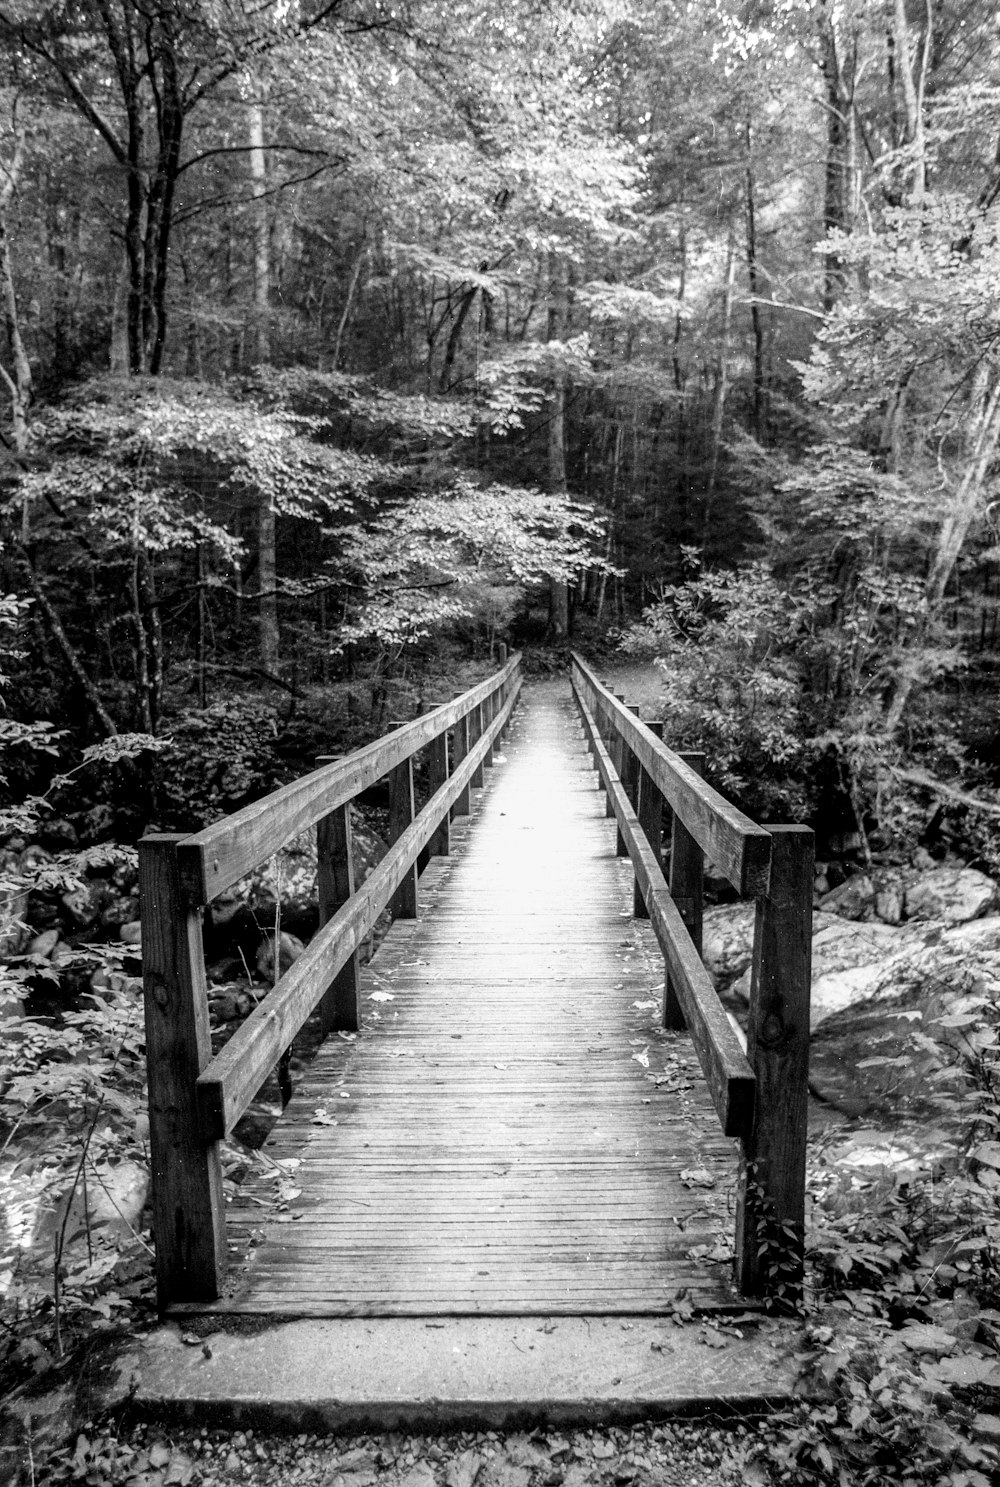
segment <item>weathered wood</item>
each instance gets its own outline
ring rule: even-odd
[[[702,951],[704,870],[704,856],[701,846],[675,812],[671,824],[670,893],[678,908],[692,942],[699,955]],[[683,1012],[668,975],[665,988],[664,1025],[669,1028],[683,1027]],[[703,753],[683,753],[678,755],[700,778],[704,774],[705,757]]]
[[[345,804],[317,822],[317,878],[320,927],[329,922],[340,907],[351,899],[355,891],[352,830],[352,805]],[[361,1028],[360,973],[359,955],[355,950],[335,975],[321,1002],[322,1025],[324,1033],[335,1031],[357,1031]]]
[[[454,749],[453,770],[457,773],[468,756],[471,746],[469,717],[464,715],[456,724],[454,730]],[[467,783],[457,795],[451,813],[452,819],[461,816],[468,816],[471,808],[471,796],[470,787]]]
[[[497,694],[493,694],[481,704],[483,724],[485,730],[491,722],[496,713]],[[491,741],[488,745],[484,758],[484,766],[493,767],[493,745]]]
[[[512,727],[506,765],[492,772],[474,818],[455,825],[452,858],[432,860],[421,883],[422,919],[394,923],[362,979],[371,1010],[363,1038],[325,1042],[265,1148],[276,1159],[296,1158],[296,1197],[280,1215],[253,1202],[268,1186],[249,1178],[235,1235],[254,1235],[249,1265],[212,1310],[257,1315],[384,1315],[664,1313],[682,1288],[695,1304],[723,1310],[736,1306],[725,1263],[703,1258],[727,1220],[735,1153],[719,1131],[688,1038],[661,1039],[650,987],[659,983],[661,955],[649,926],[628,920],[632,870],[615,859],[600,802],[555,686],[533,688],[530,715]],[[528,933],[546,935],[552,955],[522,951]],[[713,1187],[690,1187],[682,1175],[690,1167],[709,1171]]]
[[[478,703],[471,711],[468,718],[470,749],[474,749],[483,735],[484,725],[482,704]],[[472,775],[471,782],[472,788],[481,789],[484,782],[484,776],[481,751],[480,757]]]
[[[662,825],[663,803],[662,795],[649,774],[642,766],[638,766],[638,788],[636,810],[637,818],[658,866],[662,869]],[[648,918],[648,913],[643,896],[636,879],[633,894],[633,912],[636,918]],[[657,738],[662,738],[663,721],[647,721],[647,725]]]
[[[218,1295],[226,1260],[225,1223],[218,1144],[200,1140],[194,1083],[211,1058],[200,914],[184,906],[177,861],[178,836],[151,834],[138,843],[140,908],[142,925],[144,1002],[157,1293],[161,1308],[170,1300],[208,1300]]]
[[[758,900],[746,1051],[757,1080],[757,1111],[752,1133],[743,1140],[736,1236],[736,1275],[739,1288],[748,1296],[766,1294],[786,1302],[796,1300],[801,1286],[804,1242],[804,1209],[807,1126],[812,903],[814,835],[806,826],[771,826],[773,850],[770,893]]]
[[[327,765],[193,835],[186,837],[177,851],[183,889],[190,905],[204,905],[240,879],[292,837],[315,826],[317,821],[385,777],[394,767],[448,729],[516,673],[521,658],[516,653],[502,670],[459,697],[359,750],[338,763]]]
[[[389,834],[392,842],[398,841],[415,819],[415,804],[413,762],[411,757],[394,768],[389,775]],[[402,880],[391,901],[392,918],[416,918],[418,911],[418,868],[416,859],[403,872]]]
[[[668,804],[741,896],[752,897],[767,891],[771,844],[769,835],[694,773],[674,751],[653,736],[596,677],[574,652],[573,665],[579,691],[592,711],[595,698],[602,698],[613,734],[620,735],[624,744],[634,752],[642,766],[650,773]]]
[[[467,785],[485,747],[482,739],[389,850],[354,896],[337,910],[263,1002],[259,1004],[198,1078],[198,1111],[204,1138],[219,1139],[230,1131],[349,956],[358,950],[444,814]],[[521,684],[517,681],[502,712],[490,727],[499,729],[516,705]]]
[[[632,865],[673,984],[684,1013],[684,1022],[690,1035],[725,1134],[745,1136],[752,1126],[754,1103],[754,1075],[710,979],[664,882],[662,869],[644,835],[587,706],[578,693],[578,703],[585,725],[596,743],[598,764],[614,807],[618,826],[625,838]]]
[[[431,796],[448,781],[449,775],[449,761],[448,732],[443,732],[428,746],[427,753],[428,782]],[[440,824],[428,842],[430,856],[447,856],[450,852],[450,812],[446,812]]]

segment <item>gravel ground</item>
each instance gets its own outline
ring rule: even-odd
[[[251,1484],[255,1487],[452,1487],[632,1487],[733,1487],[762,1479],[758,1469],[744,1464],[757,1429],[752,1422],[730,1421],[715,1424],[687,1421],[598,1430],[541,1430],[533,1433],[473,1432],[444,1435],[394,1433],[366,1436],[269,1435],[252,1431],[166,1430],[156,1425],[139,1424],[113,1438],[97,1433],[78,1437],[76,1448],[35,1475],[37,1487],[73,1480],[126,1484],[130,1487],[226,1487],[230,1484]]]

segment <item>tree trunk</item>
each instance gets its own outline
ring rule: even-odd
[[[748,121],[746,129],[747,153],[746,186],[746,251],[751,317],[754,342],[752,418],[752,431],[758,443],[764,443],[766,432],[766,382],[764,336],[760,310],[760,273],[757,254],[755,184],[753,164],[753,142],[751,126]]]
[[[551,493],[565,496],[567,489],[565,454],[565,373],[559,370],[554,376],[549,402],[548,447],[548,486]],[[565,328],[567,314],[565,268],[551,255],[549,267],[549,287],[550,299],[547,332],[548,341],[561,339]],[[565,579],[551,577],[549,583],[549,634],[556,643],[564,643],[569,637],[569,602],[568,585]]]
[[[248,106],[248,129],[253,221],[254,359],[257,364],[267,363],[271,355],[269,318],[271,275],[270,230],[266,198],[267,178],[264,138],[263,84],[256,80],[257,96]],[[276,672],[279,664],[280,648],[277,601],[276,516],[270,496],[260,498],[258,509],[259,656],[262,670]]]

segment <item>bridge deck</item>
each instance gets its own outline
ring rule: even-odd
[[[451,857],[434,859],[421,879],[421,919],[396,922],[363,977],[364,1031],[354,1042],[335,1036],[322,1046],[265,1149],[274,1159],[298,1159],[286,1212],[273,1213],[274,1182],[249,1180],[229,1212],[234,1238],[254,1231],[247,1264],[233,1273],[227,1296],[208,1310],[285,1316],[656,1313],[669,1311],[680,1291],[701,1307],[732,1306],[728,1264],[736,1145],[721,1136],[688,1039],[657,1028],[664,968],[648,924],[632,920],[630,866],[615,856],[615,841],[565,685],[529,685],[470,821],[457,821]]]

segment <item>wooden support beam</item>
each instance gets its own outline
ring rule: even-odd
[[[655,932],[684,1011],[684,1018],[725,1135],[747,1136],[753,1123],[755,1081],[753,1073],[721,1004],[710,977],[693,945],[622,785],[586,703],[580,710],[592,738],[596,740],[598,765],[612,801],[618,824],[625,834],[628,850]]]
[[[469,716],[463,716],[455,723],[453,743],[453,769],[456,774],[469,753],[471,744]],[[452,817],[470,814],[471,804],[470,785],[466,784],[458,794],[451,812]]]
[[[449,779],[449,757],[448,734],[445,730],[427,748],[428,784],[429,792],[433,796]],[[440,824],[427,845],[430,856],[450,854],[450,812],[446,812]]]
[[[415,819],[415,803],[412,755],[389,773],[389,832],[391,842],[396,843]],[[416,919],[418,912],[418,868],[415,860],[404,872],[403,880],[390,901],[392,918]]]
[[[765,1295],[793,1304],[800,1294],[803,1269],[814,838],[812,830],[799,826],[770,826],[773,847],[770,889],[757,903],[747,1054],[757,1082],[756,1117],[751,1134],[743,1139],[736,1230],[736,1285],[745,1295]]]
[[[185,906],[176,851],[182,836],[161,834],[144,837],[138,845],[153,1215],[158,1300],[161,1310],[172,1300],[201,1301],[218,1297],[226,1260],[224,1204],[218,1142],[202,1140],[195,1082],[212,1058],[200,912]]]
[[[353,896],[355,889],[352,830],[352,805],[346,802],[317,823],[317,869],[320,927],[331,920],[339,908]],[[362,1023],[361,1010],[359,954],[356,949],[335,975],[321,1002],[321,1019],[324,1035],[333,1031],[359,1031]]]
[[[704,856],[701,846],[677,814],[673,812],[671,827],[671,848],[669,889],[699,956],[702,951],[704,873]],[[684,1024],[683,1012],[668,974],[665,986],[664,1011],[664,1025],[669,1028],[681,1028]],[[699,778],[704,775],[705,755],[697,751],[678,755]]]
[[[480,703],[473,707],[468,715],[469,733],[469,744],[470,750],[475,747],[482,735],[484,722],[482,704]],[[484,773],[482,761],[480,761],[474,770],[471,782],[472,788],[481,789],[484,783]]]
[[[429,744],[441,731],[455,726],[456,722],[495,690],[499,680],[509,682],[517,675],[521,657],[515,653],[498,676],[491,676],[458,698],[406,724],[334,764],[329,764],[184,839],[178,850],[182,884],[188,903],[201,907],[238,881],[291,837],[312,828],[320,818],[382,779],[401,761]]]
[[[323,995],[350,954],[357,950],[397,891],[442,817],[466,787],[485,746],[481,744],[476,752],[467,756],[377,865],[368,878],[313,939],[268,996],[253,1011],[198,1078],[198,1109],[203,1137],[217,1140],[230,1131],[249,1105],[266,1076]],[[492,726],[499,730],[517,704],[520,682],[516,678],[503,712]]]
[[[719,868],[742,897],[755,897],[767,890],[771,843],[768,833],[702,780],[679,757],[630,714],[622,700],[605,688],[575,652],[573,664],[581,695],[589,707],[603,706],[610,733],[609,750],[616,757],[613,741],[617,733],[653,777],[669,805],[701,845],[707,857]]]
[[[638,795],[636,811],[640,827],[645,835],[658,867],[662,870],[662,832],[663,796],[650,775],[642,766],[638,766]],[[648,911],[637,878],[634,889],[633,913],[636,918],[648,918]],[[647,726],[657,737],[662,738],[664,723],[660,721],[647,721]]]

